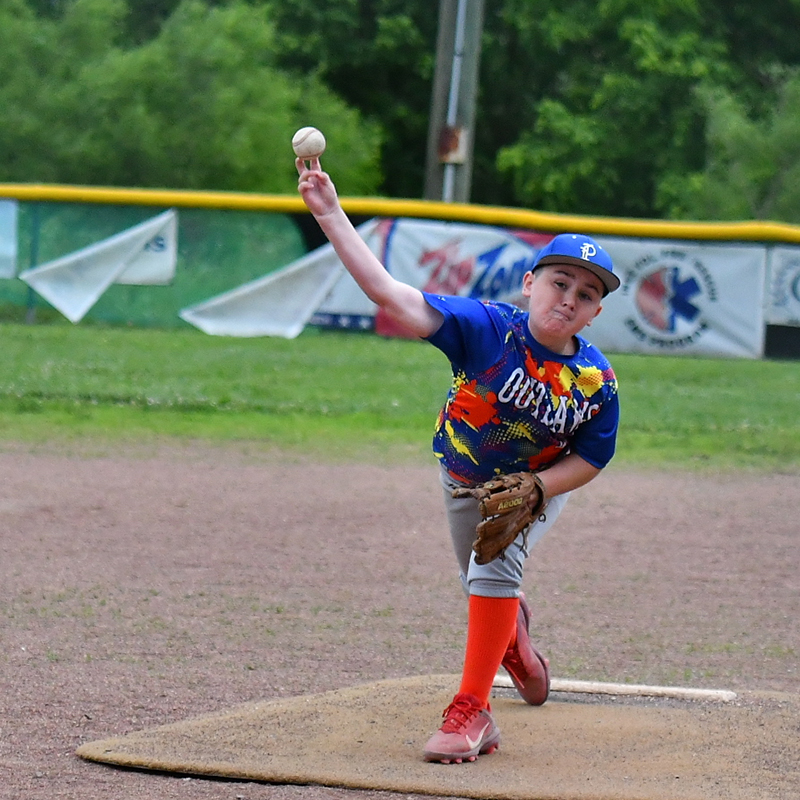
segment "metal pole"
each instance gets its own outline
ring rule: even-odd
[[[466,15],[466,0],[458,0],[451,72],[446,120],[446,124],[449,130],[456,130],[458,105],[464,54],[464,30]],[[442,199],[446,202],[453,202],[455,189],[456,163],[449,162],[444,164]]]
[[[428,199],[440,199],[450,202],[469,202],[475,122],[475,103],[477,91],[480,38],[482,33],[484,0],[440,0],[437,54],[429,124],[425,185],[424,196]]]

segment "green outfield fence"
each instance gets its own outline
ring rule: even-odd
[[[70,253],[126,229],[173,207],[178,211],[178,261],[174,281],[168,286],[112,285],[84,317],[84,321],[166,328],[187,326],[178,315],[180,310],[281,268],[324,243],[325,239],[298,196],[152,189],[137,189],[29,184],[0,184],[0,198],[18,201],[18,272]],[[356,224],[376,216],[420,218],[455,221],[556,233],[575,230],[591,234],[651,238],[800,244],[800,226],[756,221],[724,223],[679,222],[580,216],[467,204],[374,198],[342,198],[343,207]],[[0,313],[4,319],[26,319],[31,322],[60,315],[19,279],[0,280]],[[767,355],[800,357],[800,329],[794,328],[767,330]]]
[[[185,207],[178,211],[178,262],[173,282],[166,286],[112,285],[86,314],[84,321],[99,321],[115,324],[167,328],[187,325],[177,316],[180,310],[286,265],[304,254],[307,248],[301,229],[291,215],[254,211]],[[18,267],[20,271],[84,247],[138,224],[168,208],[113,204],[36,201],[20,203],[18,211]],[[26,318],[48,316],[49,305],[19,280],[0,280],[0,302],[6,310],[6,318],[19,317],[24,312]]]

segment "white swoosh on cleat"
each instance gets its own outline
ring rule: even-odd
[[[480,742],[484,734],[488,728],[490,724],[488,721],[474,741],[467,734],[465,737],[467,743],[471,749],[475,748]]]

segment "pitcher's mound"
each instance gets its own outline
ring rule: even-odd
[[[573,800],[795,800],[800,794],[800,764],[797,753],[800,695],[743,693],[730,702],[667,698],[590,698],[555,692],[543,707],[532,708],[501,688],[492,699],[492,710],[503,735],[499,751],[469,764],[448,765],[425,763],[421,752],[458,687],[459,676],[441,675],[383,681],[321,694],[247,704],[222,712],[83,745],[76,751],[81,758],[120,766],[201,776],[478,798]]]

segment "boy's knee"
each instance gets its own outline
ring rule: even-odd
[[[467,594],[472,595],[496,598],[518,598],[520,591],[520,584],[514,581],[490,579],[480,577],[467,581]]]

